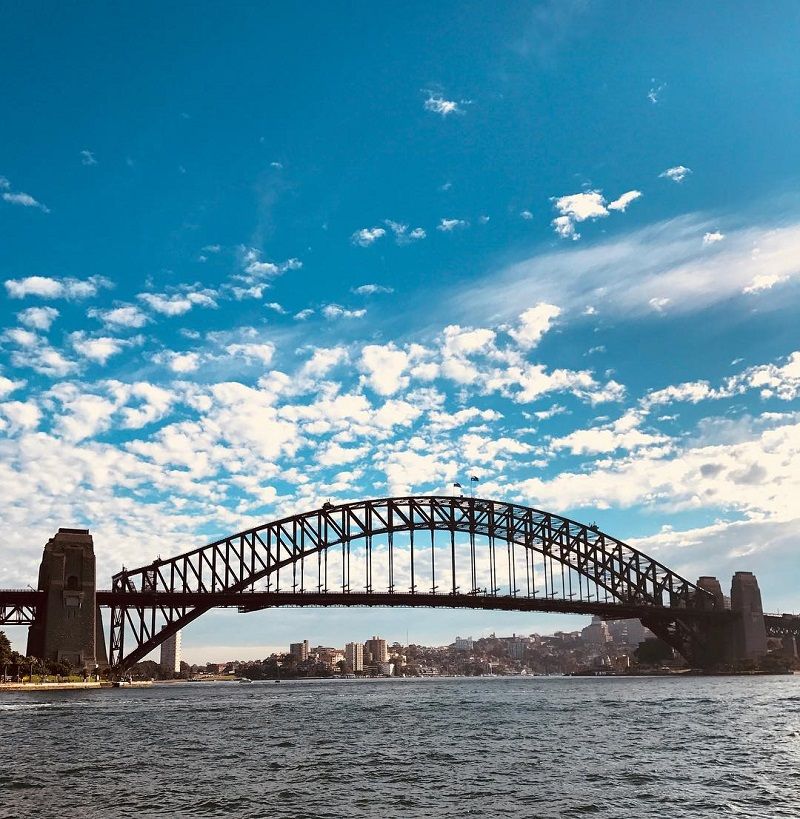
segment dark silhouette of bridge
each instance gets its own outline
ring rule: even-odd
[[[599,615],[605,619],[637,618],[696,667],[712,667],[734,659],[755,658],[766,652],[766,633],[800,638],[800,617],[763,615],[756,577],[744,571],[734,576],[730,607],[726,606],[719,582],[711,576],[692,583],[653,558],[596,528],[552,513],[505,502],[468,497],[408,496],[324,505],[319,509],[273,521],[180,554],[115,574],[110,590],[95,590],[93,543],[87,530],[62,529],[46,546],[37,589],[0,591],[0,623],[30,624],[29,653],[60,659],[65,656],[86,665],[105,661],[105,644],[99,607],[110,608],[110,666],[120,671],[137,662],[178,631],[214,607],[234,607],[243,612],[282,606],[391,606],[556,612]]]

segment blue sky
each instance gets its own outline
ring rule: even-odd
[[[448,490],[455,479],[476,473],[486,494],[595,521],[690,576],[756,570],[769,609],[796,609],[800,424],[800,264],[798,7],[794,4],[558,3],[321,6],[197,4],[188,7],[33,4],[5,9],[0,30],[0,318],[0,516],[5,528],[0,586],[20,586],[34,579],[42,545],[58,526],[86,524],[95,534],[100,576],[278,516],[334,498]],[[391,639],[445,642],[457,634],[579,627],[582,619],[499,614],[309,611],[206,615],[183,635],[189,656],[253,656],[297,637],[336,645],[380,629]]]

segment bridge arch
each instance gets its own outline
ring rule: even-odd
[[[402,496],[325,505],[321,508],[272,521],[172,557],[114,575],[112,592],[111,663],[121,669],[132,664],[215,605],[236,605],[243,611],[275,605],[423,605],[472,608],[553,610],[556,599],[562,604],[557,610],[639,616],[645,624],[687,657],[697,636],[692,615],[714,609],[714,596],[642,552],[588,524],[522,505],[481,498],[436,496]],[[431,565],[432,591],[418,589],[414,571],[415,537],[428,532],[433,562],[436,534],[446,533],[451,545],[450,558],[440,570],[447,583],[438,584]],[[409,534],[411,571],[409,593],[399,593],[393,583],[394,536]],[[372,542],[387,537],[389,566],[387,588],[375,588],[371,575]],[[342,590],[335,595],[322,580],[322,563],[335,547],[342,547]],[[258,582],[276,577],[285,569],[292,569],[292,591],[268,591],[261,606],[252,592]],[[350,546],[363,543],[366,569],[363,593],[350,587]],[[498,542],[506,545],[509,578],[508,593],[498,595]],[[544,568],[544,596],[530,585],[530,567],[538,559]],[[469,575],[457,563],[456,536],[467,535]],[[488,557],[490,586],[479,587],[476,566]],[[516,566],[522,567],[520,553],[524,558],[528,582],[518,589],[514,578]],[[316,556],[317,582],[306,568]],[[560,570],[561,595],[556,587],[554,567]],[[572,578],[577,577],[578,593],[572,588]],[[571,581],[567,600],[565,576]],[[468,592],[460,585],[468,579]]]

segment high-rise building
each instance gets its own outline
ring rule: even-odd
[[[352,642],[345,645],[345,658],[347,663],[354,672],[362,672],[364,669],[364,646],[360,643]]]
[[[528,647],[528,642],[525,638],[521,638],[514,636],[507,644],[508,655],[511,659],[518,660],[524,660]]]
[[[464,638],[457,636],[454,643],[454,651],[472,651],[474,646],[474,642],[472,637]]]
[[[364,650],[365,660],[368,656],[370,662],[375,663],[384,663],[388,662],[388,652],[386,640],[373,636],[371,639],[366,641],[364,645]]]
[[[309,642],[307,639],[300,643],[294,643],[290,644],[289,651],[290,655],[299,661],[304,661],[308,659],[309,655]]]
[[[611,641],[611,636],[609,630],[608,624],[598,616],[594,616],[590,625],[584,628],[581,632],[582,638],[588,643],[595,645],[603,645]]]
[[[160,668],[167,673],[179,673],[181,660],[181,632],[179,631],[165,640],[161,645],[160,658]]]

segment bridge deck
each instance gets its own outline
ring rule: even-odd
[[[234,607],[244,612],[276,607],[414,607],[459,608],[484,610],[530,611],[596,615],[617,619],[672,619],[679,613],[682,618],[706,620],[731,618],[731,612],[721,612],[648,606],[600,601],[571,600],[537,597],[479,594],[423,593],[309,592],[131,592],[97,591],[97,600],[100,605],[111,606],[195,608]]]

